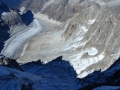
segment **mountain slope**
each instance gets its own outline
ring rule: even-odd
[[[79,77],[83,77],[92,72],[95,70],[99,70],[100,69],[104,70],[108,68],[110,66],[118,59],[120,54],[119,53],[120,48],[119,46],[120,42],[119,37],[119,22],[112,13],[112,12],[109,8],[105,7],[100,7],[98,4],[94,3],[93,6],[84,10],[80,14],[76,14],[74,17],[58,27],[59,28],[54,28],[31,40],[31,42],[29,43],[23,56],[22,56],[17,60],[20,62],[27,62],[35,60],[40,59],[44,62],[45,62],[49,61],[58,56],[62,56],[66,60],[70,60],[70,62],[73,66],[77,73]]]
[[[114,15],[110,8],[102,4],[98,4],[93,2],[87,2],[87,0],[75,0],[75,3],[71,0],[60,0],[56,1],[52,0],[26,0],[21,3],[21,7],[23,12],[19,12],[15,9],[11,9],[5,6],[0,5],[0,7],[5,7],[2,9],[0,9],[1,13],[0,26],[2,34],[5,34],[4,31],[7,33],[10,26],[11,37],[6,41],[3,49],[0,56],[0,90],[8,90],[6,89],[14,90],[40,90],[40,89],[44,90],[48,89],[53,90],[68,90],[66,89],[73,90],[89,90],[96,89],[102,86],[102,88],[109,88],[111,86],[120,86],[120,59],[118,59],[120,55],[120,31],[119,33],[120,26],[120,22],[116,15]],[[51,18],[56,19],[54,20],[48,18],[44,20],[45,16],[41,19],[41,13],[47,14]],[[3,40],[0,42],[3,42],[6,35],[0,35]],[[35,19],[33,18],[34,16],[30,10],[26,11],[27,9],[31,9],[35,15]],[[61,57],[54,59],[59,56],[63,56],[63,61]],[[17,60],[13,60],[13,58],[17,58]],[[59,12],[56,12],[56,7]],[[47,23],[43,22],[49,20]],[[16,62],[17,61],[21,64],[20,65]],[[108,85],[109,87],[104,87]],[[60,23],[59,21],[64,22]]]

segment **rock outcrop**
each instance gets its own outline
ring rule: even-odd
[[[20,15],[17,11],[13,10],[10,11],[12,12],[4,12],[4,13],[1,17],[1,18],[4,22],[6,24],[9,26],[14,26],[15,25],[22,24],[23,23]]]
[[[23,71],[21,67],[19,65],[16,60],[3,57],[1,59],[0,57],[0,61],[1,65],[4,65],[10,68],[13,68],[18,70]]]
[[[1,23],[8,25],[9,26],[13,26],[18,24],[18,23],[22,24],[23,23],[22,20],[21,15],[19,14],[17,9],[10,8],[1,2],[0,3],[0,20],[4,22]]]

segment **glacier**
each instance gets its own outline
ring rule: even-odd
[[[33,23],[33,27],[32,28],[28,28],[30,27],[23,29],[25,30],[21,30],[21,31],[16,33],[5,42],[3,50],[1,51],[1,55],[2,55],[9,58],[13,58],[15,55],[15,53],[19,51],[23,44],[27,42],[29,39],[30,41],[30,38],[34,37],[36,35],[41,32],[42,28],[42,27],[38,20],[36,19],[34,19],[32,25]]]

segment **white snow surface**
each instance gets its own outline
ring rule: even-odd
[[[96,48],[92,47],[91,48],[87,50],[88,55],[93,56],[97,54],[98,52],[98,50]]]
[[[4,16],[8,14],[7,12],[3,12],[2,15]]]
[[[33,27],[31,28],[27,28],[23,30],[19,31],[21,32],[16,33],[5,42],[3,50],[2,49],[1,54],[7,57],[12,58],[13,58],[13,57],[18,50],[19,52],[19,50],[24,43],[31,38],[37,34],[40,33],[41,29],[42,31],[42,27],[37,19],[34,19],[33,22]]]
[[[81,51],[81,52],[70,57],[72,58],[76,58],[70,61],[70,62],[73,67],[76,71],[77,75],[78,73],[78,78],[82,78],[86,76],[90,73],[92,73],[92,71],[83,73],[80,73],[81,71],[87,68],[87,67],[100,61],[104,58],[104,52],[103,52],[100,54],[94,57],[90,56],[92,57],[81,59],[83,58],[81,58],[84,53],[86,53],[86,51]],[[93,56],[93,53],[92,54]],[[96,54],[96,53],[95,52],[95,54]]]
[[[89,31],[88,30],[85,26],[81,26],[81,29],[85,32]]]
[[[120,89],[120,87],[116,86],[102,86],[100,87],[95,88],[92,90],[115,90]]]
[[[88,24],[93,24],[94,23],[96,19],[91,19],[93,20],[88,20]]]

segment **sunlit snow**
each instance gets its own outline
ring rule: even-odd
[[[96,48],[92,47],[85,52],[89,53],[87,54],[93,56],[97,54],[98,52],[98,50]]]
[[[4,16],[8,14],[7,12],[3,12],[2,15]]]
[[[95,19],[91,20],[88,20],[88,24],[93,24],[95,21]]]

